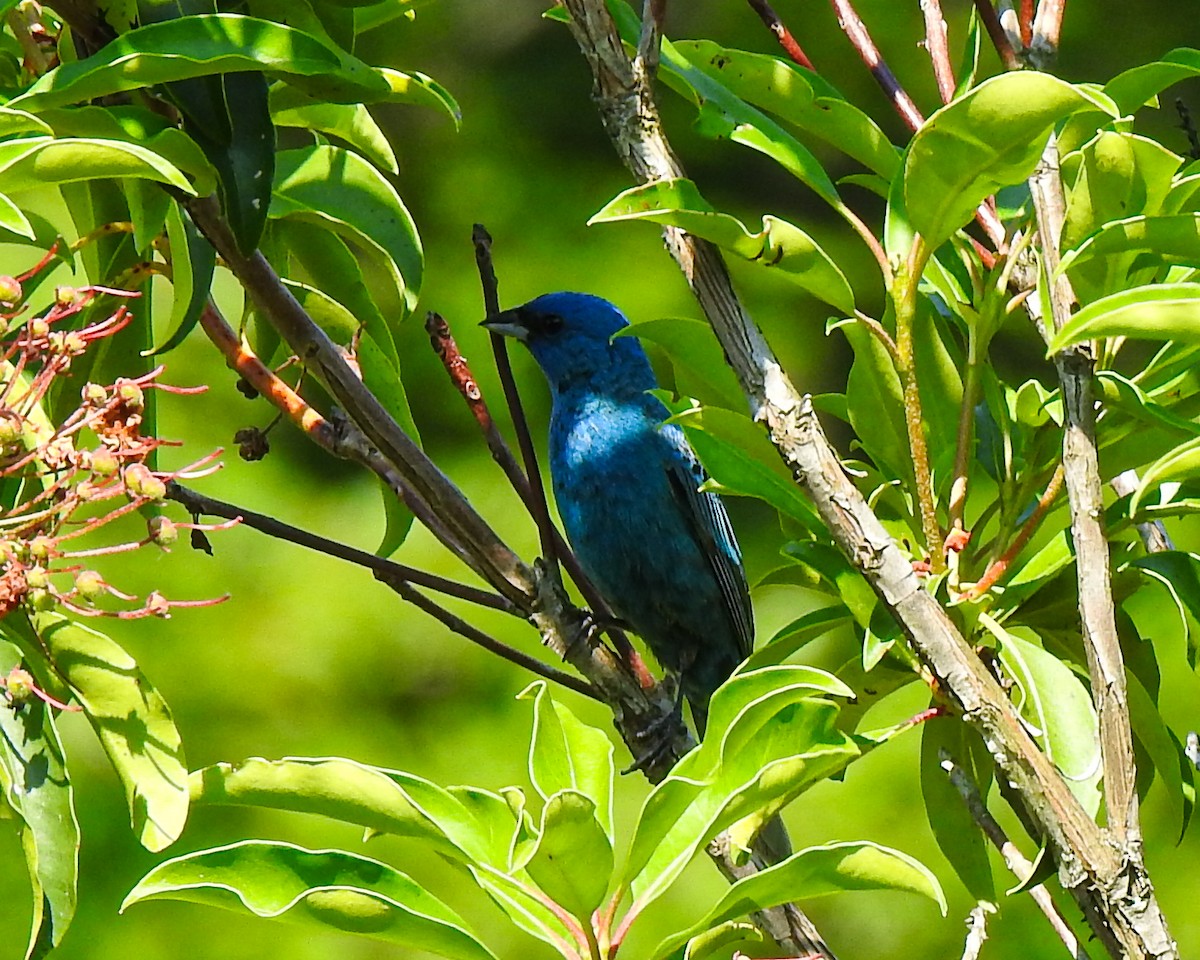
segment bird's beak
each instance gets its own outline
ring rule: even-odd
[[[480,325],[492,333],[513,338],[522,341],[528,340],[530,331],[517,310],[510,310],[502,312],[482,321]]]

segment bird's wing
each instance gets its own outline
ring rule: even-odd
[[[710,564],[722,594],[737,636],[740,654],[743,659],[751,654],[753,646],[753,618],[748,586],[741,560],[741,555],[730,520],[718,496],[710,492],[701,492],[698,488],[708,477],[679,427],[665,424],[660,431],[670,445],[673,455],[667,464],[668,479],[701,548]]]

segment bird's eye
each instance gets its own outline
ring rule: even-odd
[[[545,314],[541,319],[541,326],[544,333],[551,334],[555,333],[563,327],[564,322],[562,317],[554,314]]]

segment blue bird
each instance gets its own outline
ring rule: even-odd
[[[631,336],[612,337],[629,323],[616,306],[596,296],[568,292],[547,294],[483,322],[488,330],[516,338],[526,345],[548,379],[553,401],[549,439],[550,470],[555,498],[567,537],[583,569],[617,616],[639,634],[662,666],[676,674],[702,735],[712,693],[752,651],[752,609],[740,553],[730,521],[718,496],[698,489],[707,477],[679,426],[664,423],[669,411],[648,391],[659,386],[640,342]]]

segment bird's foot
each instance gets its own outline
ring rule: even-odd
[[[646,727],[636,732],[635,739],[640,749],[630,766],[621,771],[623,775],[646,770],[666,762],[671,765],[682,756],[675,748],[679,741],[687,737],[688,731],[683,719],[683,694],[678,678],[673,675],[666,675],[661,682],[671,695],[673,705],[670,712],[660,717]]]

